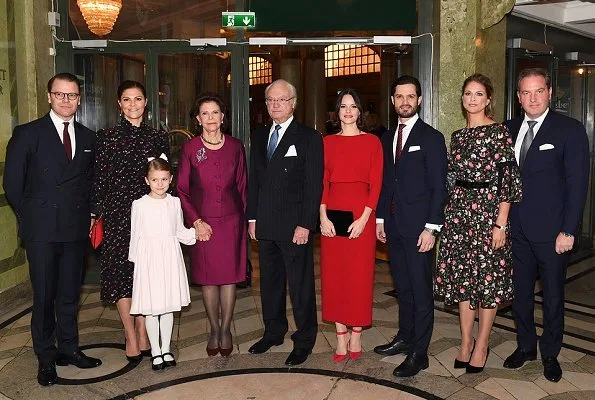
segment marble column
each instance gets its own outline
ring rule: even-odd
[[[296,87],[297,93],[297,106],[294,115],[299,121],[304,122],[304,94],[302,78],[302,56],[300,47],[293,47],[285,46],[280,49],[279,60],[279,78],[284,79]]]
[[[324,46],[308,48],[304,63],[304,97],[303,101],[304,115],[304,123],[320,132],[325,132],[326,112],[326,86],[325,69]]]
[[[441,0],[439,14],[440,23],[438,40],[439,50],[439,60],[434,64],[438,66],[438,99],[439,103],[438,128],[449,140],[451,132],[462,127],[465,122],[460,107],[461,85],[466,77],[476,72],[485,74],[491,78],[495,88],[496,120],[501,121],[504,114],[506,29],[505,15],[514,7],[515,0]]]

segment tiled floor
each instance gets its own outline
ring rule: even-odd
[[[248,347],[261,337],[263,329],[256,260],[254,256],[255,272],[253,288],[239,290],[233,325],[235,349],[231,358],[207,357],[205,350],[208,328],[200,288],[191,287],[192,304],[176,316],[174,331],[174,351],[177,355],[178,367],[153,373],[147,360],[134,368],[126,363],[123,351],[123,334],[116,309],[100,303],[97,284],[86,284],[83,289],[79,319],[81,343],[87,354],[102,358],[103,366],[92,370],[79,370],[73,367],[58,367],[59,384],[41,388],[36,381],[36,360],[31,347],[28,305],[0,317],[0,399],[193,399],[439,399],[541,399],[578,400],[595,399],[595,307],[591,290],[595,281],[595,258],[589,258],[570,267],[568,273],[566,315],[564,347],[559,357],[564,373],[561,382],[553,383],[543,379],[541,362],[532,362],[515,371],[502,368],[503,361],[515,348],[514,325],[509,307],[500,310],[491,338],[491,353],[484,373],[470,376],[452,368],[460,337],[456,310],[436,302],[435,323],[430,350],[430,367],[415,377],[400,379],[392,377],[392,370],[405,356],[381,357],[371,351],[374,346],[389,341],[395,332],[398,306],[396,298],[386,294],[393,289],[388,264],[382,261],[377,262],[374,302],[373,324],[363,335],[364,355],[357,360],[333,364],[332,354],[336,339],[333,325],[321,322],[315,348],[306,363],[296,368],[285,368],[284,361],[292,347],[288,332],[285,343],[262,355],[247,355]],[[290,329],[295,328],[288,299]],[[537,306],[536,320],[541,323],[541,309]],[[319,274],[316,289],[320,290]]]

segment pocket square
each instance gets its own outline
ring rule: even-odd
[[[408,152],[413,152],[421,150],[421,147],[416,145],[417,146],[411,146],[408,148]]]
[[[540,151],[554,149],[554,146],[552,144],[546,143],[547,144],[540,145],[539,148]]]
[[[291,145],[288,149],[284,157],[293,157],[297,156],[297,152],[295,146],[296,145]]]
[[[84,149],[85,154],[86,153],[89,152],[89,153],[93,151],[89,149]]]

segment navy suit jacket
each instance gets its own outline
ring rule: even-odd
[[[522,231],[531,242],[553,242],[561,231],[576,234],[583,214],[589,179],[589,146],[585,127],[577,120],[557,113],[550,109],[535,137],[528,152],[521,172],[523,197],[521,202],[512,204],[510,215],[512,236]],[[505,122],[515,143],[524,117],[523,116]]]
[[[266,156],[271,123],[256,131],[251,137],[247,215],[247,219],[256,219],[256,237],[260,239],[280,241],[291,241],[296,227],[300,226],[308,229],[313,233],[318,223],[318,216],[323,187],[323,143],[321,134],[315,130],[297,122],[294,117],[283,136],[269,162]],[[291,146],[295,146],[296,156],[284,157]]]
[[[90,224],[90,207],[89,194],[92,175],[95,149],[95,133],[75,121],[75,134],[76,146],[73,160],[69,162],[66,155],[63,144],[48,113],[44,117],[16,127],[7,147],[3,186],[8,201],[16,213],[19,224],[19,236],[26,241],[64,242],[82,240],[88,237]]]
[[[419,236],[426,223],[443,224],[444,220],[444,205],[447,198],[446,182],[447,164],[447,156],[444,135],[418,118],[411,131],[403,148],[398,166],[394,164],[393,141],[397,130],[386,131],[381,138],[384,154],[384,162],[383,183],[378,205],[376,216],[385,220],[385,224],[392,222],[391,218],[395,217],[397,230],[403,236],[413,238]],[[394,216],[391,215],[391,203],[393,203]]]

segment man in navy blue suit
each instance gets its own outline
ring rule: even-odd
[[[91,220],[89,194],[95,147],[95,133],[77,122],[74,117],[80,101],[79,83],[75,75],[62,72],[48,81],[48,101],[51,107],[50,112],[41,118],[15,128],[7,147],[3,186],[8,200],[15,212],[19,225],[19,234],[26,248],[33,291],[31,330],[34,351],[39,361],[37,380],[41,385],[46,386],[56,382],[57,376],[55,364],[62,365],[72,364],[80,368],[92,368],[101,365],[101,360],[84,355],[79,348],[77,318],[84,253],[88,238]]]
[[[584,126],[577,120],[561,115],[549,109],[552,92],[550,76],[546,70],[538,68],[522,70],[518,78],[518,98],[524,111],[524,116],[505,122],[515,142],[515,154],[522,172],[523,200],[512,205],[510,215],[514,273],[514,293],[513,310],[517,331],[517,349],[503,362],[506,368],[519,368],[527,361],[537,359],[537,335],[534,320],[534,293],[536,277],[539,273],[543,290],[543,331],[539,342],[545,378],[556,383],[561,379],[562,372],[557,359],[562,344],[564,320],[564,285],[569,253],[573,246],[585,204],[589,175],[589,159],[588,140]]]
[[[444,220],[443,209],[447,194],[446,189],[447,158],[444,135],[421,120],[417,114],[421,101],[421,85],[415,77],[405,75],[398,78],[391,87],[391,99],[399,118],[396,130],[385,132],[381,139],[384,152],[384,169],[382,190],[377,208],[377,239],[383,242],[387,242],[393,278],[398,289],[399,303],[399,329],[392,341],[387,344],[375,347],[374,352],[384,355],[407,354],[406,359],[394,370],[393,375],[403,377],[416,375],[419,371],[428,367],[428,357],[427,352],[431,337],[433,325],[432,254],[430,250],[434,247],[436,237]]]

